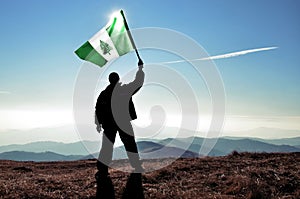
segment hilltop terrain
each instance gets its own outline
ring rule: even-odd
[[[300,153],[242,153],[234,152],[228,156],[220,157],[188,158],[180,158],[168,166],[159,170],[142,174],[142,185],[145,198],[300,198]],[[94,176],[96,172],[96,160],[65,161],[57,162],[20,162],[1,160],[0,165],[1,170],[0,177],[0,198],[95,198],[96,192],[96,182]],[[111,179],[114,186],[115,194],[116,198],[121,198],[130,174],[113,169],[110,169]],[[161,160],[149,160],[144,162],[144,167],[149,168],[170,160],[171,159],[163,159]],[[127,165],[126,160],[117,160],[113,164]]]

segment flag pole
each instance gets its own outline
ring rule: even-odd
[[[143,64],[142,60],[137,49],[132,36],[127,22],[124,14],[123,10],[120,11],[122,16],[124,20],[124,24],[126,29],[128,33],[128,35],[133,47],[135,50],[137,56],[139,60],[139,65],[141,61],[142,63],[140,64]]]

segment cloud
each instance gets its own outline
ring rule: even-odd
[[[0,94],[10,94],[12,92],[6,91],[1,91],[0,89]]]
[[[268,47],[252,49],[245,50],[234,52],[218,55],[206,57],[205,58],[201,58],[189,60],[179,60],[175,61],[163,62],[160,64],[169,64],[185,62],[190,61],[190,62],[195,61],[200,61],[211,60],[222,59],[234,57],[244,55],[251,53],[263,51],[273,50],[279,48],[274,46],[275,47]]]

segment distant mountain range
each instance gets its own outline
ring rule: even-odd
[[[39,162],[46,161],[67,161],[78,160],[82,158],[82,156],[78,155],[69,155],[67,156],[51,152],[46,152],[36,153],[32,152],[16,151],[10,151],[12,152],[8,152],[0,153],[0,159],[3,160],[7,160],[26,161],[35,161]]]
[[[166,158],[172,158],[181,157],[185,158],[198,157],[198,153],[183,149],[178,147],[166,146],[165,145],[154,142],[148,141],[140,141],[136,143],[138,144],[137,145],[140,157],[143,159],[147,159]],[[127,156],[124,145],[119,147],[116,147],[113,152],[113,159],[117,160],[118,159],[123,159],[127,158]],[[84,157],[84,159],[88,159],[96,157],[98,157],[99,152],[94,153],[94,154]]]
[[[276,140],[278,144],[270,144],[273,140],[268,141],[262,139],[256,140],[256,138],[233,138],[235,139],[229,138],[221,138],[217,139],[213,138],[207,139],[211,141],[216,141],[215,145],[208,155],[211,156],[221,156],[229,154],[233,151],[246,152],[296,152],[300,151],[300,149],[295,146],[284,144],[289,140],[293,139],[283,139],[282,142]],[[175,144],[175,145],[180,146],[183,144],[187,145],[187,143],[193,143],[186,149],[198,153],[201,148],[201,144],[204,140],[204,138],[194,137],[196,138],[188,138],[176,139],[176,143],[172,140]],[[166,139],[160,142],[167,144]],[[300,140],[300,138],[292,138],[296,139]]]
[[[99,142],[87,141],[70,143],[54,142],[49,141],[46,141],[42,142],[36,142],[25,144],[16,144],[4,146],[0,146],[0,153],[12,151],[20,151],[31,152],[40,153],[44,152],[49,151],[63,155],[67,156],[70,155],[80,155],[85,156],[89,155],[89,153],[85,147],[85,146],[89,146],[89,149],[93,151],[97,151],[100,149]]]
[[[100,147],[98,142],[90,141],[85,141],[83,142],[68,143],[54,142],[36,142],[20,145],[14,145],[0,146],[0,159],[23,161],[62,161],[84,159],[97,157]],[[221,156],[226,155],[235,150],[241,152],[247,151],[248,152],[300,152],[300,137],[280,139],[274,139],[270,140],[257,138],[222,137],[218,139],[214,138],[208,138],[207,141],[216,141],[214,148],[210,151],[209,156]],[[143,140],[137,142],[140,155],[143,159],[163,158],[174,157],[197,157],[203,154],[199,154],[204,138],[198,137],[189,137],[187,138],[171,138],[160,140],[154,140],[148,139],[147,141]],[[115,159],[123,159],[127,157],[124,147],[125,146],[115,147],[113,157]],[[89,151],[94,151],[93,156],[86,150],[85,146],[88,146]]]

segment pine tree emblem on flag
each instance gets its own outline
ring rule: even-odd
[[[104,54],[108,54],[106,53],[110,54],[110,52],[112,49],[111,45],[110,47],[109,44],[105,43],[104,41],[100,40],[100,47],[103,53]]]
[[[105,27],[104,27],[91,38],[75,51],[75,53],[78,57],[82,59],[93,63],[101,67],[105,65],[109,61],[125,54],[135,49],[135,47],[129,35],[125,25],[125,20],[121,13],[122,11],[114,13],[112,17]]]

